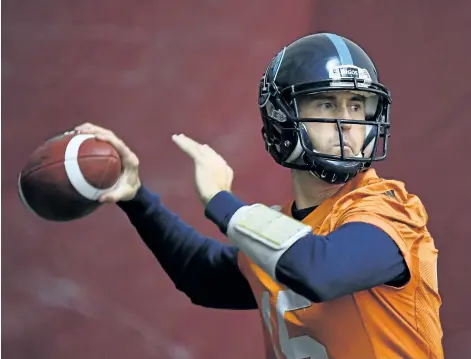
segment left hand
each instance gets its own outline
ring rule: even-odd
[[[203,145],[182,134],[177,135],[173,135],[172,139],[177,145],[182,150],[193,159],[195,167],[195,181],[198,193],[205,206],[219,191],[231,191],[233,176],[233,171],[222,157],[206,144]]]

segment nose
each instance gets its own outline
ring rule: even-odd
[[[342,122],[341,125],[342,130],[345,131],[349,131],[351,129],[352,125],[351,123],[346,123]]]
[[[339,112],[338,117],[340,119],[348,120],[352,120],[352,117],[347,106],[343,106],[339,108]],[[343,123],[341,124],[342,130],[347,130],[347,131],[351,129],[352,125],[351,123]]]

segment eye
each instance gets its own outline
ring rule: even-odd
[[[353,111],[358,112],[362,110],[363,109],[363,105],[361,104],[353,104],[350,106]]]
[[[333,107],[332,103],[330,102],[322,102],[318,104],[319,107],[323,109],[329,109]]]

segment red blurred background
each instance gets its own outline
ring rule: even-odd
[[[471,262],[468,257],[471,246],[469,169],[467,137],[471,133],[469,71],[470,63],[471,1],[409,1],[395,2],[359,0],[346,2],[261,0],[250,2],[201,0],[197,3],[181,1],[27,0],[3,0],[2,7],[2,353],[6,359],[147,358],[260,358],[263,354],[260,322],[257,312],[216,311],[197,307],[175,288],[119,210],[111,205],[78,222],[62,224],[47,223],[31,215],[19,202],[16,192],[17,175],[29,153],[47,137],[84,121],[93,122],[112,129],[126,140],[141,158],[143,181],[162,196],[166,204],[199,230],[225,241],[204,217],[193,187],[191,163],[172,145],[170,134],[182,132],[211,145],[227,159],[236,172],[235,192],[249,202],[281,203],[289,198],[289,172],[275,165],[262,146],[257,101],[257,83],[268,62],[281,47],[300,36],[316,31],[336,32],[359,42],[375,60],[393,96],[391,145],[388,160],[376,167],[380,175],[404,180],[410,191],[420,195],[429,212],[429,226],[439,250],[439,285],[443,297],[442,316],[446,357],[456,359],[471,357]]]

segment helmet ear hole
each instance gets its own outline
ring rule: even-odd
[[[292,105],[291,106],[292,98],[290,101],[286,98],[282,96],[277,96],[275,101],[278,109],[282,111],[285,114],[292,117],[296,117],[296,114]]]
[[[286,122],[287,118],[285,114],[282,109],[278,108],[272,101],[268,101],[266,105],[266,107],[267,115],[273,120],[277,122]]]

